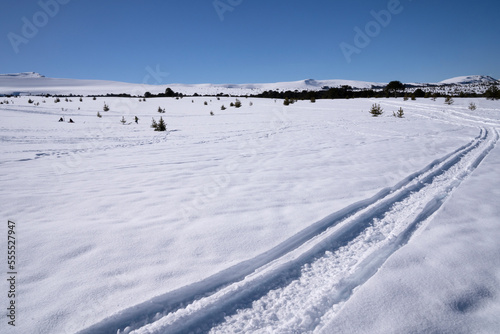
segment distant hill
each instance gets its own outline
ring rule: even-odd
[[[469,76],[464,76],[456,77],[442,81],[441,80],[440,84],[499,84],[498,80],[495,79],[489,76],[475,75],[471,75]]]
[[[60,95],[90,95],[127,94],[141,96],[146,92],[154,94],[163,93],[168,86],[174,91],[188,95],[192,95],[196,93],[200,95],[208,95],[227,94],[236,96],[255,95],[269,90],[280,91],[315,91],[344,86],[350,86],[356,90],[371,89],[380,90],[388,83],[358,81],[337,79],[333,80],[320,80],[310,79],[290,82],[243,84],[169,84],[157,85],[139,84],[100,80],[91,80],[48,78],[36,72],[24,72],[22,73],[0,74],[0,94],[6,95],[10,94],[35,95],[43,94]],[[422,87],[426,90],[439,91],[450,91],[450,85],[454,91],[461,91],[482,93],[488,85],[499,82],[495,79],[488,76],[473,75],[453,78],[436,83],[408,84],[411,88]]]
[[[24,72],[20,73],[4,74],[0,74],[0,78],[43,78],[44,76],[38,73],[34,72]]]

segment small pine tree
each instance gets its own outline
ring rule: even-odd
[[[373,117],[375,117],[379,116],[383,114],[383,110],[380,106],[379,104],[373,104],[371,109],[370,112],[371,113]]]
[[[166,124],[162,117],[160,117],[160,119],[156,126],[155,131],[166,131]]]
[[[403,99],[405,100],[403,101],[406,101],[408,100],[408,95],[406,92]]]
[[[316,101],[316,99],[313,95],[310,100],[312,102],[310,103],[315,103]]]
[[[122,118],[120,122],[124,125],[125,125],[126,121],[125,117],[123,115]]]
[[[412,94],[411,96],[411,100],[414,101],[416,100],[416,98],[415,94]]]
[[[28,101],[29,104],[32,104],[34,101],[30,99]]]
[[[400,106],[400,109],[398,111],[396,116],[399,118],[403,118],[404,116],[404,112],[402,108]]]
[[[453,98],[451,96],[447,96],[445,100],[445,104],[450,105],[452,105],[454,102]]]
[[[61,100],[57,97],[54,101],[55,103],[59,103],[60,101]]]
[[[165,113],[165,109],[163,107],[163,109],[160,107],[158,107],[158,111],[157,109],[158,113]]]
[[[102,118],[102,114],[101,116],[100,112],[97,112],[97,116],[98,118]]]
[[[156,129],[158,125],[154,118],[152,118],[152,122],[150,127]]]
[[[235,101],[234,106],[236,108],[240,108],[242,105],[240,100],[236,99],[236,103]]]
[[[208,102],[206,101],[204,101],[204,105],[207,106],[208,104]]]
[[[103,111],[107,112],[108,111],[110,110],[109,106],[105,103],[103,107]]]
[[[230,105],[230,107],[234,107],[235,106],[233,102],[231,102]]]
[[[472,102],[470,103],[468,108],[472,111],[476,110],[477,108],[475,103]]]
[[[79,99],[80,102],[83,102],[83,100],[81,96]]]
[[[94,102],[96,99],[95,95],[93,98]]]
[[[288,97],[286,97],[283,103],[286,107],[287,106],[290,105],[290,101]]]
[[[214,116],[214,112],[212,111],[210,111],[210,115],[213,116]]]
[[[253,102],[251,102],[250,101],[249,106],[253,106]]]
[[[221,107],[221,110],[226,110],[227,109],[223,104]]]

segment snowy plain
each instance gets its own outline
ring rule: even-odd
[[[0,216],[16,222],[19,247],[18,316],[16,328],[0,323],[1,333],[173,333],[194,332],[233,333],[398,333],[405,332],[494,333],[499,331],[500,289],[500,217],[498,206],[500,195],[498,133],[500,126],[500,103],[483,99],[455,99],[455,105],[444,105],[444,99],[431,100],[373,99],[300,101],[285,108],[281,100],[241,98],[242,108],[228,107],[236,98],[152,98],[140,103],[138,98],[76,98],[54,104],[54,98],[21,96],[1,105]],[[168,132],[154,132],[150,127],[151,119],[162,116],[166,120]],[[386,112],[378,118],[367,113],[373,103],[380,103]],[[406,117],[396,119],[391,113],[402,107]],[[2,279],[1,291],[8,291],[7,282]],[[468,109],[470,101],[477,104],[475,112]],[[76,123],[58,122],[61,116]],[[157,112],[158,107],[165,108],[164,115]],[[102,111],[106,102],[111,111]]]

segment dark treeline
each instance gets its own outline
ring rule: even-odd
[[[305,100],[328,99],[374,98],[404,97],[425,98],[431,98],[451,96],[456,97],[485,97],[489,99],[500,99],[500,91],[496,85],[491,85],[484,93],[480,94],[473,92],[464,92],[459,90],[459,87],[449,85],[449,87],[456,87],[454,91],[444,93],[437,90],[438,86],[430,86],[424,87],[425,91],[415,86],[405,85],[398,81],[394,81],[383,87],[373,87],[370,89],[354,89],[347,85],[333,88],[329,87],[323,87],[318,91],[310,91],[306,90],[300,91],[280,91],[270,90],[257,94],[239,96],[231,95],[236,97],[250,97],[280,99]],[[143,96],[144,98],[167,97],[174,97],[179,98],[191,96],[213,96],[215,95],[200,95],[196,93],[192,95],[185,95],[181,93],[175,92],[170,88],[166,88],[165,93],[153,94],[147,91]],[[139,97],[123,93],[121,94],[89,95],[91,97]],[[42,96],[49,97],[54,96],[65,97],[82,97],[82,95],[61,95],[41,94],[36,96]],[[220,97],[229,97],[230,95],[221,93],[215,96]],[[17,96],[15,93],[8,95],[2,95],[8,97],[13,96]]]

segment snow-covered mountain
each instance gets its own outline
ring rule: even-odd
[[[0,78],[39,78],[43,78],[44,76],[38,73],[34,72],[24,72],[20,73],[16,73],[4,74],[0,74]]]
[[[0,94],[6,94],[37,95],[41,94],[64,95],[72,94],[77,95],[129,94],[142,96],[146,91],[154,94],[163,93],[167,87],[177,92],[189,95],[197,94],[206,95],[226,94],[233,95],[249,95],[258,94],[268,90],[285,91],[321,90],[327,87],[339,87],[347,85],[357,89],[380,89],[388,83],[347,80],[318,80],[310,79],[298,81],[270,83],[238,84],[165,84],[157,85],[128,83],[102,80],[89,80],[54,78],[48,78],[36,72],[25,72],[12,74],[0,74]],[[456,85],[463,86],[463,91],[475,91],[480,92],[484,91],[484,86],[493,83],[499,83],[496,79],[486,76],[477,75],[460,77],[445,80],[437,84],[410,84],[415,87],[429,87]]]
[[[440,84],[493,84],[497,84],[499,81],[495,79],[490,76],[475,75],[471,75],[469,76],[462,76],[456,77],[441,81]]]

